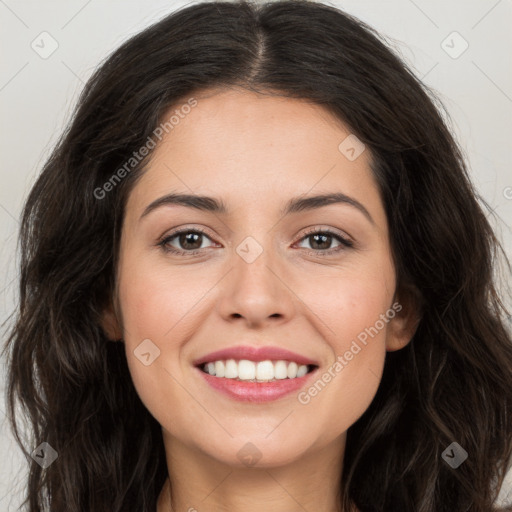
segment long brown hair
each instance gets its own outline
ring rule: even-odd
[[[25,201],[19,237],[20,255],[19,305],[7,340],[9,412],[16,437],[27,455],[44,440],[58,452],[58,459],[45,470],[31,457],[26,498],[29,511],[78,512],[153,511],[167,473],[161,427],[143,406],[130,379],[123,344],[109,342],[100,326],[101,312],[114,293],[120,230],[126,199],[148,158],[141,160],[106,195],[97,192],[152,134],[166,111],[179,100],[205,88],[238,85],[253,90],[310,100],[329,109],[363,141],[373,156],[372,171],[379,186],[387,214],[398,288],[414,290],[422,305],[422,317],[412,341],[405,349],[387,354],[381,385],[370,407],[348,432],[342,489],[344,511],[356,504],[360,511],[481,512],[492,510],[512,449],[512,340],[505,323],[508,313],[495,287],[499,255],[509,271],[511,267],[486,217],[488,207],[472,186],[462,153],[440,113],[443,106],[370,27],[333,7],[306,1],[281,1],[257,4],[242,2],[206,2],[183,8],[131,38],[105,60],[85,86],[72,119]],[[440,455],[454,441],[468,452],[468,460],[454,470]],[[27,418],[32,438],[24,443],[20,419]]]

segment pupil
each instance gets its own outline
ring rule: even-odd
[[[201,235],[197,233],[186,233],[180,235],[180,244],[185,248],[192,249],[196,249],[200,248],[201,244],[200,242],[198,247],[194,246],[194,240],[197,245],[197,241],[200,240]],[[192,244],[192,246],[189,245]]]
[[[321,245],[323,246],[318,248],[320,248],[327,249],[330,244],[325,241],[329,239],[330,239],[331,236],[330,235],[322,234],[314,234],[316,235],[312,235],[314,240],[314,243],[317,243],[317,239],[320,238],[323,240],[318,244]]]

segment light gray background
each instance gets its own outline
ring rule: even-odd
[[[0,140],[0,268],[0,322],[4,321],[13,309],[16,298],[16,277],[15,244],[18,219],[24,199],[69,117],[80,90],[100,61],[130,36],[179,7],[193,2],[155,0],[149,3],[138,0],[45,0],[0,0],[0,43],[3,49],[0,73],[0,105],[3,122]],[[512,252],[512,174],[511,170],[512,96],[511,50],[512,44],[512,0],[382,0],[378,1],[332,0],[331,4],[339,7],[369,23],[389,38],[390,42],[426,84],[433,88],[447,108],[453,123],[452,127],[466,154],[475,185],[498,217],[496,222],[490,217],[509,257]],[[19,491],[23,486],[26,463],[12,440],[5,421],[5,403],[0,403],[0,511],[15,511],[19,502]],[[38,47],[40,52],[49,50],[53,41],[40,33],[47,31],[59,46],[48,58],[42,59],[30,45]],[[499,498],[512,501],[512,470]],[[4,391],[4,361],[0,363],[0,393]],[[467,50],[458,57],[465,44],[469,44]],[[456,30],[462,37],[450,35]]]

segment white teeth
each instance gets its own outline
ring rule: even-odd
[[[274,379],[274,366],[272,362],[267,360],[267,361],[258,362],[256,366],[256,380],[270,380]]]
[[[203,365],[203,370],[213,376],[248,381],[258,381],[262,382],[280,380],[288,378],[290,379],[302,377],[308,373],[308,369],[307,365],[299,365],[294,362],[290,362],[282,360],[276,361],[267,360],[258,362],[257,363],[249,360],[243,360],[237,361],[233,359],[222,361],[209,362]]]
[[[302,365],[298,368],[296,376],[298,377],[302,377],[302,376],[306,375],[307,371],[307,366],[303,365]]]
[[[242,380],[248,380],[255,379],[256,370],[256,366],[254,362],[247,360],[240,360],[238,364],[238,377]]]
[[[281,361],[277,361],[274,365],[274,375],[276,379],[283,379],[287,378],[287,371],[288,365],[286,361],[279,360]]]
[[[292,363],[289,363],[287,371],[288,378],[295,378],[297,375],[298,365],[294,362],[290,362]]]
[[[225,375],[225,366],[223,361],[216,361],[215,364],[215,375],[219,377],[224,377]]]
[[[238,366],[235,360],[231,359],[232,360],[227,360],[225,366],[225,372],[224,377],[229,378],[234,378],[238,377]]]

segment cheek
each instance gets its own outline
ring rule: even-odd
[[[177,422],[175,411],[190,411],[195,402],[190,400],[190,396],[183,388],[183,378],[187,371],[186,366],[190,363],[185,359],[183,348],[205,320],[212,308],[205,306],[211,298],[209,294],[218,277],[211,272],[207,273],[189,269],[176,269],[167,264],[156,264],[148,258],[125,255],[125,261],[120,263],[119,282],[120,307],[123,314],[123,326],[126,355],[130,374],[137,393],[146,407],[159,423],[180,432],[184,435],[191,426],[186,423],[200,417],[201,411],[197,411],[195,416],[187,417]],[[149,342],[143,340],[150,340],[156,348],[149,344],[149,351],[152,362],[147,366],[135,354],[141,355],[140,344]],[[158,355],[153,361],[153,353]]]
[[[314,411],[314,416],[319,419],[326,415],[322,420],[338,431],[345,431],[366,411],[377,391],[380,382],[386,355],[385,340],[388,323],[392,317],[389,313],[393,297],[394,288],[388,285],[392,271],[381,272],[347,275],[330,281],[328,289],[312,291],[310,297],[315,303],[315,311],[328,327],[323,332],[333,353],[326,368],[321,369],[317,379],[299,398],[299,402]]]
[[[345,281],[343,297],[339,302],[338,314],[332,317],[335,321],[332,329],[337,333],[333,335],[332,345],[339,361],[341,355],[342,371],[345,389],[350,393],[360,393],[365,394],[365,390],[376,390],[380,379],[386,352],[385,346],[386,332],[390,318],[389,312],[392,300],[392,294],[384,281],[385,277],[382,273],[380,278],[376,276],[372,279],[354,279]]]
[[[208,290],[208,286],[205,281],[196,279],[193,283],[184,272],[171,272],[167,269],[156,267],[148,268],[141,264],[133,272],[120,273],[120,280],[119,291],[121,299],[121,308],[123,312],[123,326],[131,343],[147,338],[153,339],[156,343],[165,341],[166,346],[172,342],[173,332],[180,331],[187,322],[187,317]]]
[[[326,366],[321,368],[315,381],[298,396],[299,403],[303,404],[307,415],[315,418],[316,423],[327,425],[321,436],[327,442],[348,429],[361,417],[370,405],[379,387],[386,355],[385,340],[386,328],[373,330],[374,325],[382,310],[374,304],[372,308],[347,307],[339,316],[334,326],[336,333],[330,340],[332,355]]]
[[[360,337],[364,338],[365,329],[372,327],[377,321],[379,330],[385,331],[379,320],[384,313],[390,308],[394,293],[393,272],[392,268],[374,267],[373,272],[370,266],[363,268],[341,270],[338,275],[332,274],[324,278],[318,278],[314,280],[315,285],[308,284],[301,287],[301,296],[313,312],[324,322],[326,327],[325,334],[330,344],[338,353],[342,353],[349,348],[350,340],[363,333]]]

